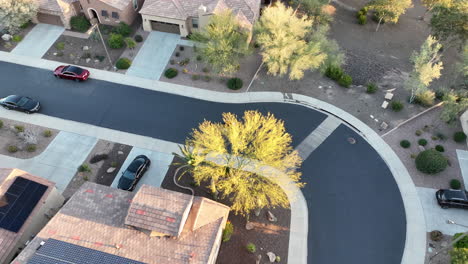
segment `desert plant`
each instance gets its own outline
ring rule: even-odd
[[[19,42],[24,38],[20,35],[15,35],[12,37],[12,41],[15,42]]]
[[[124,40],[126,44],[129,49],[132,49],[136,47],[136,43],[132,38],[128,37],[127,36]]]
[[[20,132],[24,132],[25,129],[24,126],[20,125],[15,125],[14,127],[17,133],[18,132],[19,133]]]
[[[128,69],[131,65],[132,61],[130,59],[126,58],[120,58],[116,63],[117,70],[118,69]]]
[[[197,55],[196,58],[197,61],[201,61],[202,60],[202,56],[201,55]]]
[[[93,156],[90,160],[90,163],[93,164],[109,158],[108,154],[102,153],[104,154],[97,154]]]
[[[208,67],[205,67],[201,70],[205,73],[208,73],[210,71]]]
[[[325,74],[325,76],[333,80],[337,81],[341,79],[343,75],[344,74],[342,68],[338,66],[331,65],[326,69]]]
[[[279,263],[281,261],[281,257],[277,255],[275,258],[275,262]]]
[[[347,74],[343,74],[339,80],[338,79],[338,84],[343,87],[348,88],[349,88],[349,87],[352,83],[352,78],[351,76]]]
[[[106,56],[96,54],[94,57],[96,59],[100,61],[100,62],[104,61],[105,57]]]
[[[169,61],[170,65],[174,65],[175,64],[175,60],[173,59],[172,59]]]
[[[468,236],[464,236],[461,240],[459,240],[454,244],[454,248],[463,248],[468,249]],[[460,237],[464,235],[463,233],[455,233],[452,239],[455,240]]]
[[[7,152],[14,153],[18,151],[18,147],[14,145],[9,145],[11,146],[8,146],[7,150],[9,151]]]
[[[114,168],[116,168],[118,164],[116,164],[118,163],[114,161],[110,163],[110,166]]]
[[[114,33],[121,35],[124,37],[127,37],[131,35],[132,31],[131,27],[127,24],[123,22],[120,22],[118,26],[114,28]]]
[[[188,63],[190,62],[190,59],[189,58],[184,58],[183,60],[179,62],[180,67],[181,66],[185,66],[189,64]]]
[[[431,139],[435,141],[440,139],[436,136],[431,136]]]
[[[450,182],[450,187],[451,189],[455,189],[457,190],[461,188],[461,182],[457,179],[452,179]]]
[[[363,25],[367,23],[367,16],[365,15],[361,15],[357,17],[358,21],[358,24]]]
[[[81,59],[88,59],[92,57],[92,56],[90,52],[85,52],[81,57]]]
[[[165,72],[164,74],[166,78],[171,79],[177,76],[178,74],[178,70],[174,68],[168,68]]]
[[[24,23],[21,25],[20,26],[21,29],[26,29],[31,23],[31,22],[29,19],[28,21]]]
[[[230,78],[227,83],[227,87],[232,90],[237,90],[241,89],[243,85],[243,81],[239,78]]]
[[[70,20],[70,25],[73,31],[74,30],[80,32],[85,32],[88,30],[91,25],[89,21],[87,20],[85,16],[81,15],[77,16],[73,16]]]
[[[52,131],[50,130],[44,130],[43,132],[43,136],[46,137],[51,137],[52,135]]]
[[[408,140],[404,140],[400,141],[400,146],[404,148],[408,148],[412,145],[411,144]]]
[[[192,75],[191,79],[194,80],[199,80],[200,79],[200,75],[197,74],[193,74],[195,75]]]
[[[222,240],[224,242],[226,242],[230,240],[232,235],[234,231],[234,227],[232,223],[229,221],[227,221],[226,224],[224,231],[223,229]]]
[[[445,150],[443,146],[441,145],[436,145],[435,148],[436,151],[440,152],[444,152]]]
[[[140,35],[135,35],[134,40],[139,43],[143,41],[143,37]]]
[[[416,168],[420,171],[427,174],[435,174],[440,172],[444,170],[448,165],[448,160],[439,152],[433,149],[431,149],[420,152],[416,158],[415,162],[416,164]]]
[[[404,107],[403,103],[402,103],[399,101],[394,101],[391,103],[391,107],[394,112],[398,112],[402,110]]]
[[[65,46],[65,43],[63,42],[57,42],[55,46],[57,50],[64,50]]]
[[[428,90],[421,93],[417,94],[414,101],[419,104],[426,107],[430,106],[434,104],[435,94],[433,91]]]
[[[374,83],[369,83],[367,86],[366,93],[372,94],[376,92],[377,92],[378,88],[378,86]]]
[[[38,147],[34,144],[28,144],[26,148],[27,152],[35,152],[37,148]]]
[[[179,57],[180,55],[180,53],[179,52],[175,52],[175,57]]]
[[[434,230],[430,232],[430,236],[431,240],[436,242],[439,241],[443,238],[443,235],[441,231],[437,230]]]
[[[91,169],[88,164],[85,163],[81,165],[78,168],[78,172],[91,172]]]
[[[418,140],[418,144],[422,146],[426,146],[427,144],[427,140],[423,138]]]
[[[465,133],[461,131],[457,131],[459,132],[455,132],[453,136],[453,140],[458,143],[465,142],[467,137]]]
[[[444,134],[439,132],[439,133],[436,134],[437,137],[441,140],[445,140],[447,138]]]
[[[250,242],[246,245],[246,249],[251,253],[255,253],[256,252],[256,248],[255,244],[254,244],[251,242]]]
[[[124,41],[124,37],[123,36],[119,34],[111,33],[107,41],[110,48],[115,49],[119,49],[123,47],[125,43]]]
[[[179,46],[179,50],[181,51],[184,51],[184,46]]]
[[[416,130],[415,133],[416,136],[418,136],[422,135],[422,131],[420,130]]]

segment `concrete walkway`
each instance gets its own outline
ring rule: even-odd
[[[457,149],[456,151],[459,162],[460,167],[462,174],[465,189],[468,189],[468,151],[461,150]]]
[[[191,43],[185,40],[181,40],[179,35],[164,32],[152,31],[146,40],[133,61],[131,66],[126,73],[128,75],[145,78],[153,80],[158,80],[163,72],[174,50],[178,44],[187,43]]]
[[[68,132],[61,131],[42,153],[35,157],[30,159],[19,159],[3,155],[0,155],[0,167],[14,168],[18,168],[56,183],[56,186],[59,191],[63,191],[76,173],[78,166],[82,164],[98,140],[93,137],[89,137]]]
[[[26,36],[11,52],[12,53],[18,55],[28,56],[36,58],[41,58],[60,36],[65,30],[63,27],[47,24],[37,24]]]

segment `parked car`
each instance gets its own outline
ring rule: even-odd
[[[436,192],[436,196],[438,204],[443,208],[445,209],[450,207],[453,208],[457,208],[468,209],[468,192],[464,190],[463,190],[441,189]]]
[[[139,155],[134,159],[123,173],[118,183],[118,188],[124,190],[133,191],[137,184],[149,167],[151,162],[147,156],[143,155]]]
[[[90,74],[88,70],[80,68],[80,67],[69,65],[64,65],[57,67],[54,71],[54,75],[56,78],[60,78],[69,79],[77,81],[84,81],[88,79]]]
[[[15,110],[24,112],[29,114],[30,113],[38,112],[41,106],[39,102],[30,98],[25,96],[15,95],[11,95],[0,99],[0,105],[9,110]]]

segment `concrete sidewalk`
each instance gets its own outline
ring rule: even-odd
[[[37,24],[26,36],[11,52],[11,53],[24,56],[28,56],[36,58],[40,58],[44,55],[60,36],[65,30],[63,27],[47,24]]]

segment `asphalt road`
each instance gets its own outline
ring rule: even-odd
[[[302,165],[303,179],[307,184],[303,191],[308,204],[309,214],[309,223],[308,263],[327,264],[396,264],[401,262],[405,242],[406,224],[403,202],[396,184],[390,171],[382,159],[368,143],[348,127],[341,125],[312,154]],[[293,135],[293,144],[297,145],[325,119],[326,115],[311,109],[296,105],[280,103],[227,104],[210,102],[91,79],[83,83],[55,79],[48,71],[18,65],[0,62],[0,97],[12,94],[26,95],[39,100],[43,106],[41,113],[48,115],[179,143],[183,143],[187,135],[203,120],[220,121],[222,112],[232,112],[240,115],[246,110],[258,110],[262,112],[271,112],[277,117],[284,120],[287,131]],[[352,145],[347,142],[348,137],[357,138],[357,143]]]

